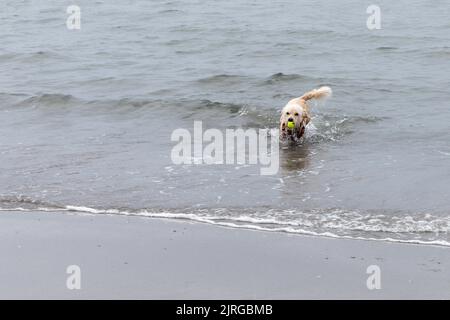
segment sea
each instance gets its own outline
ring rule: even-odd
[[[89,0],[63,1],[1,0],[0,13],[0,210],[23,213],[41,211],[60,214],[133,215],[154,218],[176,219],[227,227],[316,236],[450,246],[450,4],[447,0],[371,1],[277,0]],[[237,163],[174,163],[172,152],[177,143],[171,138],[177,128],[193,132],[195,121],[225,134],[227,129],[265,130],[278,128],[281,108],[291,99],[320,86],[332,87],[333,96],[325,101],[310,103],[314,131],[300,144],[279,146],[279,171],[262,176],[259,164]],[[79,19],[79,25],[72,24],[74,11]],[[373,27],[374,13],[380,25]]]

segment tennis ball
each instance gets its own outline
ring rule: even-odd
[[[288,128],[291,129],[295,128],[295,126],[294,122],[288,122],[287,125]]]

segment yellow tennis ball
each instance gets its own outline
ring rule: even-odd
[[[287,125],[288,128],[291,129],[295,128],[295,123],[293,122],[288,122]]]

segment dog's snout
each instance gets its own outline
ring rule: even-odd
[[[292,122],[295,120],[291,117],[289,117],[288,120],[288,122]]]

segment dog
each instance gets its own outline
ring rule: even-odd
[[[304,94],[300,97],[291,100],[286,104],[282,110],[280,120],[280,139],[285,140],[297,141],[305,135],[306,126],[310,123],[311,119],[307,101],[314,99],[320,99],[330,97],[332,93],[331,88],[324,86],[317,89],[312,90]]]

